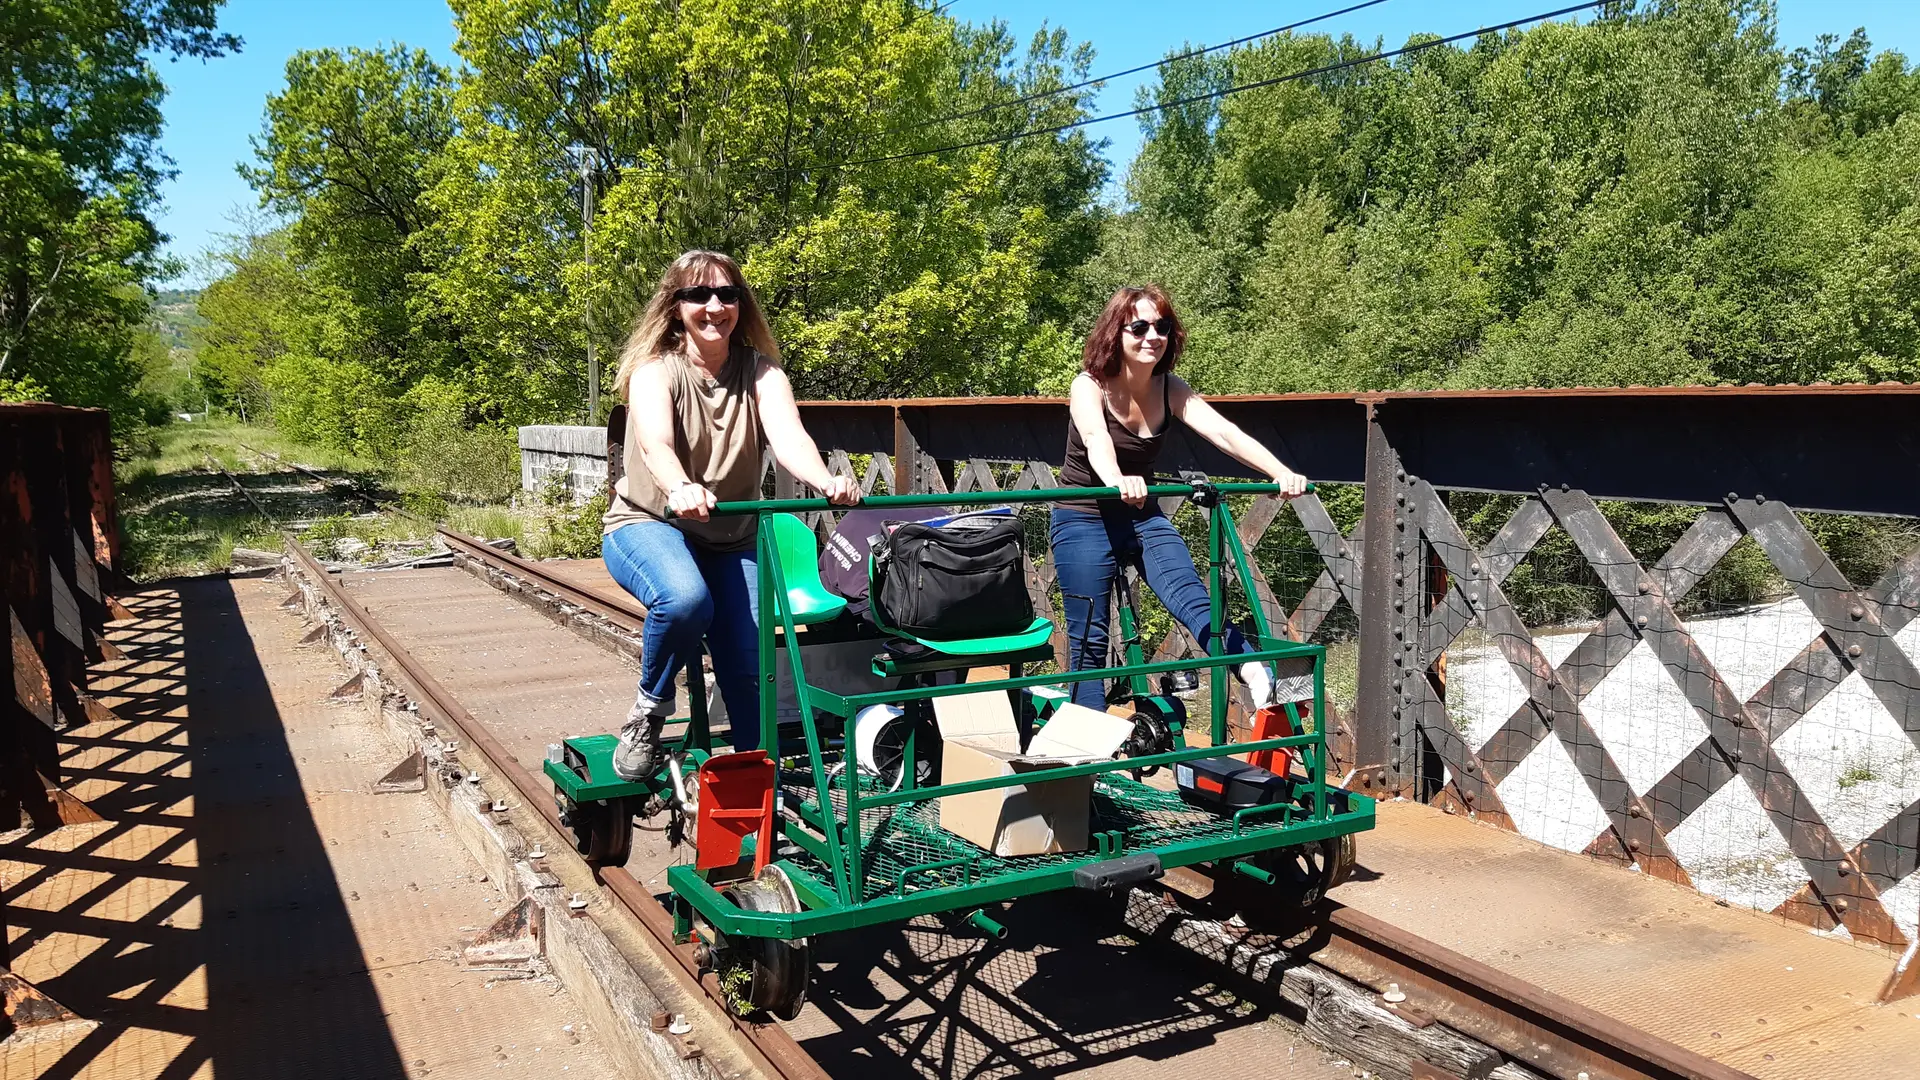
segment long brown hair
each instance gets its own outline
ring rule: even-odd
[[[1119,375],[1124,358],[1122,337],[1125,325],[1133,321],[1135,305],[1143,298],[1150,300],[1157,306],[1162,316],[1171,320],[1173,325],[1164,354],[1154,368],[1153,375],[1161,375],[1171,371],[1184,348],[1187,333],[1165,290],[1156,284],[1142,286],[1124,286],[1113,294],[1087,337],[1083,351],[1082,368],[1097,381],[1103,384]]]
[[[741,290],[738,317],[730,338],[733,344],[749,346],[775,364],[780,360],[777,342],[756,297],[736,262],[724,253],[696,249],[680,256],[666,269],[656,291],[642,313],[621,352],[616,379],[620,397],[627,400],[632,375],[637,368],[684,347],[685,329],[678,315],[676,292],[681,288],[704,281],[711,269],[720,268],[728,282]]]

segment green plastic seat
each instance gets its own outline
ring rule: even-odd
[[[818,553],[814,532],[794,515],[782,513],[768,516],[786,587],[785,604],[796,625],[805,625],[835,619],[847,608],[847,600],[826,589],[819,576]]]
[[[1036,617],[1026,629],[1015,633],[991,637],[949,640],[923,638],[896,631],[888,631],[946,655],[968,657],[986,656],[1026,651],[1048,643],[1054,631],[1053,622],[1043,617]]]

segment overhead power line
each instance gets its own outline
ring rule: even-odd
[[[1284,33],[1387,2],[1387,0],[1367,0],[1347,7],[1214,45],[1192,50],[1124,70],[1097,76],[1069,85],[1026,95],[1006,101],[986,105],[960,113],[925,120],[893,130],[887,134],[916,130],[924,127],[951,122],[1064,94],[1093,85],[1156,68],[1162,65],[1196,57]]]
[[[1410,45],[1283,75],[1129,110],[1019,132],[928,149],[844,161],[822,167],[836,169],[889,162],[1008,143],[1028,138],[1060,133],[1114,120],[1140,116],[1248,91],[1316,77],[1375,62],[1412,54],[1455,42],[1612,4],[1617,0],[1589,0],[1591,1]]]

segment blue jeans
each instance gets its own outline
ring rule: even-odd
[[[690,693],[704,693],[699,663],[703,638],[711,652],[717,687],[726,701],[735,750],[756,749],[760,736],[757,605],[758,571],[755,550],[716,552],[689,541],[679,529],[664,522],[644,521],[625,525],[603,538],[603,558],[612,577],[646,607],[639,692],[658,703],[674,700],[674,676],[684,668],[696,673],[689,681]]]
[[[1050,543],[1067,619],[1070,672],[1105,667],[1109,649],[1109,599],[1116,575],[1125,562],[1138,562],[1150,587],[1164,606],[1206,650],[1212,638],[1210,593],[1201,579],[1184,540],[1166,516],[1119,507],[1092,513],[1056,507],[1050,516]],[[1104,685],[1100,680],[1074,683],[1072,701],[1086,707],[1105,710]],[[1231,654],[1254,651],[1237,628],[1226,627],[1222,652]]]

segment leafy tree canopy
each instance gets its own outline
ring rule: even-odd
[[[162,239],[150,222],[160,183],[172,175],[170,162],[158,148],[164,90],[155,59],[209,59],[238,49],[239,40],[215,29],[220,0],[12,0],[0,5],[0,172],[0,380],[26,381],[58,401],[119,407],[122,420],[142,410],[137,393],[150,352],[135,352],[135,337],[146,316],[148,300],[140,286],[163,269],[156,254]]]

